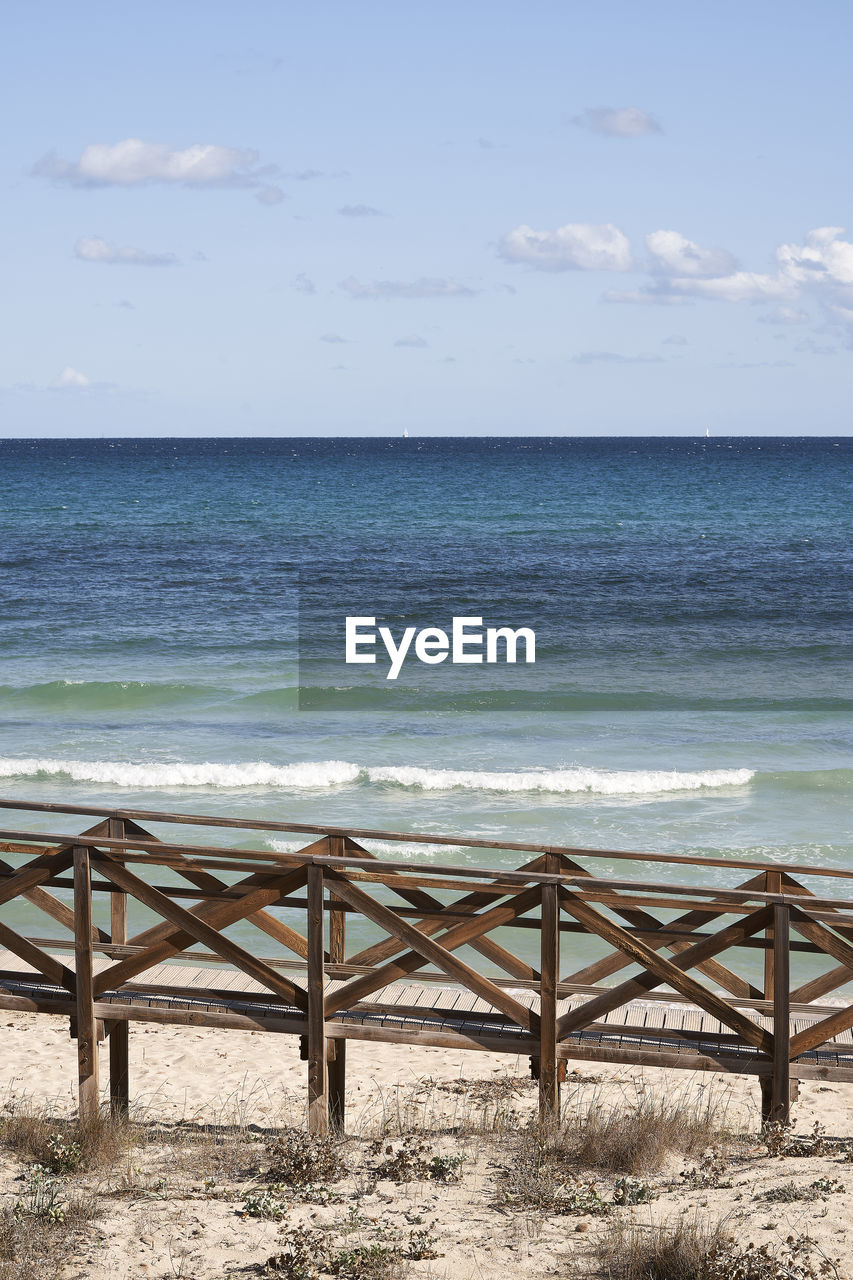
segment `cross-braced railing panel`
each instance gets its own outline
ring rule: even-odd
[[[23,971],[0,974],[0,1005],[71,1012],[80,1063],[81,1106],[97,1105],[97,1040],[109,1039],[113,1105],[127,1103],[127,1028],[134,1018],[287,1031],[301,1036],[309,1067],[309,1115],[315,1128],[342,1116],[346,1039],[373,1038],[529,1053],[535,1061],[544,1113],[557,1106],[559,1063],[572,1056],[750,1071],[761,1076],[768,1115],[787,1116],[792,1078],[825,1071],[853,1079],[853,1038],[847,1051],[842,1040],[853,1025],[853,1008],[809,1007],[853,982],[853,904],[844,893],[853,872],[828,868],[778,868],[742,859],[709,859],[334,828],[251,820],[0,801],[0,808],[100,819],[79,835],[24,830],[0,832],[0,848],[19,861],[0,861],[0,911],[21,898],[74,937],[74,966],[61,955],[63,939],[30,937],[10,920],[0,918],[0,943],[56,994],[18,995]],[[150,828],[168,824],[288,833],[308,841],[291,852],[175,840]],[[462,847],[501,853],[486,866],[395,860],[370,851],[374,839]],[[223,965],[249,979],[242,985],[197,987],[174,964],[158,986],[151,972],[171,959]],[[466,990],[470,1017],[449,1018],[441,994],[449,985]],[[154,914],[155,921],[128,937],[128,901]],[[697,1012],[697,1024],[676,1026],[667,1011],[679,1003]],[[433,985],[409,987],[408,1005],[396,1005],[388,992],[414,977]],[[109,901],[109,930],[98,924],[92,899]],[[612,864],[643,863],[638,875],[613,875]],[[214,1001],[201,1012],[191,1007],[194,988]],[[137,996],[146,992],[168,1006],[140,1008]],[[348,922],[358,922],[359,945],[347,948]],[[263,955],[271,939],[284,949],[285,957]],[[821,892],[805,887],[804,877],[820,878]],[[73,885],[73,906],[55,895]],[[173,874],[173,884],[158,883],[162,868]],[[791,964],[812,966],[791,980]],[[638,1030],[636,1009],[648,1009]],[[649,863],[665,875],[650,879]],[[727,866],[736,882],[722,884]]]

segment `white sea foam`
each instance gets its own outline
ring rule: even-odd
[[[53,776],[69,778],[73,781],[100,783],[132,788],[208,787],[229,788],[249,787],[316,788],[326,789],[356,781],[360,772],[357,766],[343,761],[301,762],[282,766],[259,762],[237,764],[201,763],[147,763],[69,760],[47,758],[13,759],[0,757],[0,777],[36,777]]]
[[[704,770],[691,772],[651,770],[613,771],[579,767],[555,770],[533,770],[526,772],[497,772],[431,769],[412,767],[389,767],[367,769],[370,780],[430,791],[455,789],[508,792],[588,793],[594,795],[650,795],[678,791],[687,791],[744,785],[754,777],[754,772],[747,769]]]
[[[76,782],[98,783],[137,789],[175,787],[329,789],[361,781],[423,791],[461,790],[512,793],[538,792],[608,796],[643,796],[745,785],[756,775],[749,769],[727,769],[691,771],[638,770],[612,771],[578,767],[564,769],[499,772],[425,768],[410,766],[364,768],[350,762],[335,760],[277,765],[265,762],[219,763],[96,761],[49,758],[0,758],[0,777],[64,777]]]

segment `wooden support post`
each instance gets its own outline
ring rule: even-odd
[[[774,937],[773,927],[769,926],[765,931],[764,935],[767,946],[764,953],[764,998],[769,1001],[773,999],[774,987],[774,950],[772,945]],[[767,871],[764,875],[764,883],[763,888],[765,893],[782,893],[782,874],[778,871]]]
[[[325,1020],[324,919],[324,880],[322,866],[311,865],[307,872],[308,1012],[308,1125],[310,1133],[323,1134],[328,1133],[329,1123],[328,1070],[326,1051]]]
[[[109,1038],[110,1072],[110,1103],[111,1113],[114,1118],[127,1117],[129,1109],[129,1021],[117,1020],[112,1022]],[[111,943],[124,945],[127,941],[127,894],[122,890],[115,889],[110,893],[111,911]],[[126,835],[124,820],[110,818],[108,834],[110,838],[121,839]]]
[[[770,1095],[770,1121],[788,1125],[790,1119],[791,1089],[790,1062],[790,1002],[789,907],[777,903],[774,907],[773,950],[774,966],[773,983],[774,1051]]]
[[[84,846],[75,846],[73,852],[74,880],[74,904],[76,1016],[79,1090],[78,1095],[78,1113],[81,1123],[92,1123],[99,1115],[98,1041],[94,1004],[93,975],[91,876],[89,850]]]
[[[559,909],[558,888],[557,884],[542,884],[541,921],[540,1006],[539,1107],[540,1121],[553,1122],[559,1118],[559,1087],[556,1055],[557,1039],[557,1006],[556,994],[559,975]],[[546,857],[546,870],[554,875],[559,873],[558,860],[553,854]]]
[[[327,1058],[330,1121],[333,1129],[343,1132],[345,1125],[346,1053],[348,1048],[346,1039],[328,1040],[329,1051]],[[336,901],[333,894],[330,898],[329,917],[329,961],[333,964],[343,964],[346,958],[345,939],[346,913],[334,905]],[[345,851],[343,838],[333,837],[330,841],[330,854],[342,856]]]

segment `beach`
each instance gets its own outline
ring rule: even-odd
[[[130,1041],[135,1116],[148,1135],[109,1165],[65,1181],[88,1187],[96,1197],[100,1216],[77,1237],[61,1275],[125,1280],[182,1275],[202,1280],[264,1273],[259,1266],[282,1250],[291,1232],[323,1231],[342,1248],[410,1237],[413,1230],[429,1232],[435,1257],[407,1262],[409,1274],[465,1280],[597,1275],[594,1245],[617,1219],[649,1231],[661,1223],[721,1221],[739,1246],[782,1248],[787,1237],[807,1238],[817,1266],[825,1255],[843,1278],[853,1272],[853,1165],[843,1160],[853,1135],[853,1086],[806,1082],[796,1109],[795,1132],[808,1136],[817,1124],[830,1142],[827,1154],[771,1158],[758,1137],[756,1084],[744,1078],[572,1063],[562,1092],[566,1121],[590,1108],[629,1115],[642,1097],[702,1112],[712,1098],[719,1128],[737,1136],[717,1144],[724,1157],[723,1185],[690,1185],[683,1175],[702,1166],[701,1154],[669,1153],[660,1168],[637,1179],[656,1198],[605,1212],[549,1212],[547,1208],[502,1201],[502,1171],[518,1159],[518,1132],[534,1118],[535,1096],[526,1061],[491,1055],[373,1045],[350,1045],[346,1176],[329,1184],[326,1195],[278,1187],[281,1217],[271,1221],[244,1215],[248,1195],[265,1187],[263,1143],[281,1124],[304,1125],[305,1066],[291,1037],[198,1029],[133,1027]],[[64,1019],[5,1014],[0,1067],[7,1089],[2,1117],[47,1108],[56,1127],[73,1114],[75,1051]],[[440,1185],[422,1174],[401,1182],[375,1175],[386,1149],[397,1151],[406,1132],[434,1154],[464,1157],[459,1180]],[[5,1147],[1,1174],[10,1194],[20,1194],[25,1161]],[[573,1179],[594,1184],[603,1201],[612,1199],[615,1175],[598,1169],[578,1169]],[[225,1135],[218,1149],[191,1139],[206,1127]],[[779,1190],[794,1187],[804,1198],[778,1199]]]

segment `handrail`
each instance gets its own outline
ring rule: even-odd
[[[361,839],[378,839],[390,841],[494,849],[519,852],[654,862],[676,865],[703,866],[762,871],[769,870],[853,880],[853,869],[820,867],[737,858],[691,856],[565,845],[492,840],[464,835],[447,835],[281,822],[263,819],[232,819],[219,816],[92,806],[67,805],[56,802],[35,802],[0,797],[0,808],[28,812],[51,812],[134,821],[219,827],[238,830],[252,830]],[[442,865],[443,873],[452,869]]]

